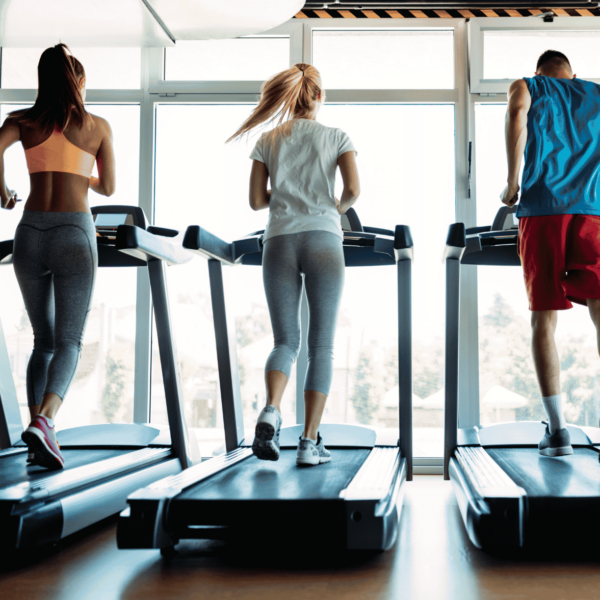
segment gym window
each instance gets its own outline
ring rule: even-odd
[[[312,49],[313,63],[320,69],[325,89],[454,89],[454,51],[453,30],[438,29],[434,30],[320,30],[314,29],[312,36]]]
[[[113,89],[139,89],[141,85],[141,48],[80,48],[74,47],[70,49],[75,57],[83,64],[86,71],[86,88],[98,90]],[[37,74],[37,66],[41,55],[45,48],[2,48],[1,87],[5,89],[37,89],[38,85]]]

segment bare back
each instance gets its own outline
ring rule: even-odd
[[[83,176],[64,172],[40,172],[30,174],[31,187],[25,210],[49,212],[90,212],[88,201],[88,190],[90,186],[90,180]],[[110,128],[105,120],[94,115],[90,115],[92,120],[81,128],[70,127],[63,132],[68,141],[81,149],[97,158],[99,171],[105,166],[108,141]],[[21,125],[16,125],[19,129],[19,137],[25,150],[28,150],[43,143],[49,136],[47,132]],[[112,158],[112,143],[109,152]]]

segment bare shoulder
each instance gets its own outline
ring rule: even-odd
[[[528,87],[526,81],[523,79],[518,79],[511,84],[509,88],[509,94],[518,93],[524,93],[528,92]]]
[[[91,113],[88,113],[92,119],[94,126],[98,132],[102,137],[111,136],[112,132],[109,122],[105,119],[99,116],[95,115]]]
[[[21,139],[20,129],[18,124],[13,117],[8,117],[4,122],[0,128],[0,151],[3,151]]]
[[[5,120],[2,125],[2,128],[5,129],[14,128],[19,129],[18,113],[14,115],[9,115]]]

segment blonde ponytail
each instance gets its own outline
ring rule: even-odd
[[[278,134],[285,136],[290,135],[292,126],[292,119],[299,118],[311,113],[315,102],[318,98],[322,88],[319,71],[311,65],[303,63],[298,63],[291,68],[277,74],[263,83],[259,103],[250,116],[229,139],[226,143],[241,137],[262,124],[274,125],[274,129],[268,134],[273,142]]]

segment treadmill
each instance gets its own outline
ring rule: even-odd
[[[445,251],[446,273],[446,380],[444,478],[451,480],[468,535],[474,545],[483,550],[494,551],[521,548],[554,548],[562,535],[573,550],[573,543],[585,541],[588,549],[590,540],[600,533],[600,466],[598,460],[600,445],[600,428],[567,425],[575,454],[556,458],[540,456],[537,447],[544,434],[545,424],[541,422],[511,422],[463,429],[458,429],[458,365],[460,296],[459,292],[461,265],[521,266],[517,250],[518,228],[515,217],[516,207],[501,207],[492,225],[465,230],[464,223],[450,225]]]
[[[92,208],[96,226],[100,267],[135,267],[147,269],[150,280],[167,404],[169,428],[162,430],[147,424],[108,424],[83,426],[58,431],[57,436],[65,461],[65,469],[56,471],[26,464],[27,448],[21,440],[23,425],[4,336],[0,325],[0,532],[0,553],[29,549],[56,542],[69,535],[122,510],[126,505],[126,498],[133,491],[165,476],[177,474],[198,460],[198,453],[188,436],[184,418],[183,405],[171,326],[165,278],[165,266],[186,263],[193,256],[181,247],[181,236],[176,231],[147,226],[142,208],[127,206],[102,206]],[[13,240],[0,242],[0,265],[12,263]],[[69,398],[68,403],[76,402],[76,398]]]
[[[281,458],[275,462],[257,460],[250,447],[253,439],[245,439],[234,328],[227,318],[222,266],[247,265],[261,266],[262,260],[262,230],[232,243],[227,243],[199,226],[189,226],[184,239],[184,247],[207,259],[216,339],[226,445],[225,453],[177,475],[168,477],[132,494],[128,499],[129,507],[122,513],[118,523],[117,542],[120,549],[160,548],[163,555],[169,556],[180,539],[217,539],[244,540],[260,535],[263,519],[273,519],[291,541],[301,536],[318,536],[320,542],[347,549],[387,550],[395,543],[402,504],[400,491],[406,479],[412,480],[411,291],[412,240],[408,226],[397,226],[395,231],[362,226],[353,210],[343,221],[345,226],[343,248],[347,267],[396,266],[398,281],[400,439],[378,441],[376,431],[366,427],[342,424],[321,424],[320,431],[332,456],[331,462],[306,469],[296,465],[296,447],[304,425],[281,428]]]

